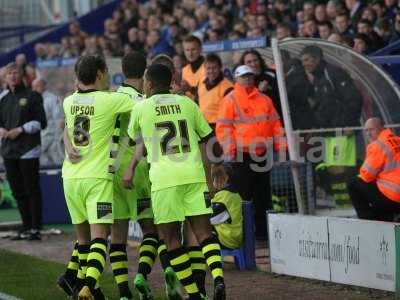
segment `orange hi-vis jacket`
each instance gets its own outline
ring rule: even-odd
[[[192,68],[190,63],[189,62],[182,70],[182,79],[186,81],[191,87],[198,87],[199,83],[203,81],[206,77],[205,73],[205,69],[204,62],[195,73],[193,73]]]
[[[262,154],[269,150],[273,144],[276,151],[283,147],[286,148],[286,142],[280,120],[279,116],[276,111],[270,98],[262,94],[255,87],[249,94],[242,85],[235,83],[232,92],[225,96],[219,111],[218,118],[216,125],[216,136],[224,151],[224,155],[230,158],[234,158],[237,152]]]
[[[400,202],[400,137],[396,136],[390,129],[384,129],[379,135],[377,140],[371,143],[367,147],[367,151],[365,160],[360,170],[360,177],[366,182],[371,182],[375,180],[378,188],[386,197],[396,202]]]
[[[199,84],[198,90],[198,96],[200,109],[206,119],[208,123],[216,123],[218,116],[219,109],[222,103],[222,100],[227,90],[232,87],[232,83],[225,78],[221,81],[214,87],[209,90],[206,87],[204,80]]]

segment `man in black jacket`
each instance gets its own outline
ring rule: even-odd
[[[301,58],[308,80],[312,87],[309,95],[309,103],[313,112],[314,124],[313,128],[332,128],[339,127],[360,126],[360,120],[363,101],[360,93],[351,77],[342,69],[336,66],[327,63],[324,59],[322,50],[318,47],[313,45],[304,48],[301,53]]]
[[[41,240],[40,236],[42,207],[41,192],[39,182],[39,160],[41,147],[40,130],[46,127],[47,123],[43,105],[42,97],[37,93],[32,91],[23,84],[22,79],[22,71],[16,64],[12,63],[5,67],[5,81],[7,85],[7,90],[0,94],[0,126],[1,154],[3,157],[8,180],[10,184],[14,198],[16,199],[23,223],[23,227],[13,239],[17,239]]]

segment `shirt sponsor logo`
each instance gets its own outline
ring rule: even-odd
[[[113,218],[112,209],[112,204],[107,202],[98,202],[97,205],[97,219],[111,219]]]
[[[80,96],[75,96],[73,100],[73,104],[80,105],[90,105],[94,104],[95,100],[94,97]]]

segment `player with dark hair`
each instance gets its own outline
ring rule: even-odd
[[[98,287],[98,281],[103,271],[106,259],[107,243],[107,238],[110,232],[110,226],[114,221],[114,206],[113,179],[115,171],[109,142],[112,137],[116,120],[119,114],[130,112],[135,103],[128,94],[104,91],[108,88],[108,70],[104,60],[101,56],[88,55],[80,58],[74,67],[78,82],[79,90],[65,99],[63,104],[66,121],[66,127],[64,137],[67,156],[64,162],[62,171],[65,196],[72,222],[75,225],[78,243],[76,246],[79,260],[78,281],[76,285],[79,291],[78,298],[84,300],[105,299]]]
[[[170,94],[169,89],[172,77],[171,71],[164,65],[156,64],[149,67],[145,73],[144,84],[144,89],[148,99],[139,104],[132,113],[128,133],[132,137],[141,134],[145,146],[148,151],[147,159],[150,164],[150,177],[152,193],[151,199],[154,216],[154,221],[165,241],[171,266],[191,299],[203,299],[193,276],[190,260],[186,249],[182,247],[179,236],[180,222],[188,220],[195,235],[200,244],[214,279],[214,299],[225,299],[225,290],[219,244],[212,236],[209,215],[212,211],[207,185],[212,188],[210,166],[206,154],[205,143],[213,132],[196,105],[185,96]],[[201,154],[203,161],[198,160]]]

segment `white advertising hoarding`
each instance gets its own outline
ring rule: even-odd
[[[269,214],[268,219],[270,247],[271,267],[272,272],[315,279],[330,280],[329,257],[328,230],[327,221],[327,217],[318,217],[281,214]]]
[[[394,223],[341,218],[305,216],[284,214],[268,214],[268,221],[270,246],[271,270],[275,273],[310,278],[390,291],[395,291],[396,281],[396,260],[395,227]]]
[[[331,281],[335,282],[391,291],[395,291],[395,243],[394,224],[386,222],[367,221],[354,219],[334,218],[328,218],[328,224],[330,251],[331,275]]]

